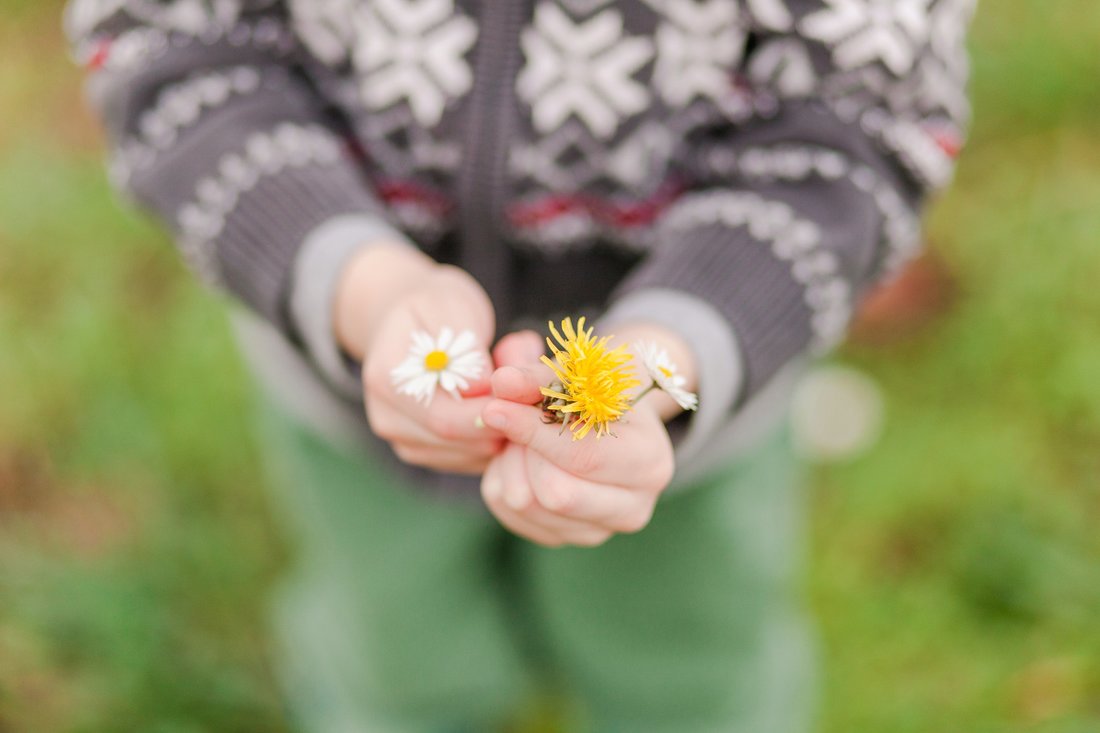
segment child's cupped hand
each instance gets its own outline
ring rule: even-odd
[[[481,415],[485,424],[509,439],[502,452],[489,462],[482,479],[482,496],[491,513],[512,532],[551,548],[564,545],[597,546],[616,534],[638,532],[649,523],[659,496],[671,480],[674,467],[673,451],[668,433],[657,410],[645,399],[614,425],[614,436],[598,439],[592,436],[574,442],[568,428],[544,422],[539,388],[553,381],[552,372],[534,358],[520,364],[510,360],[508,353],[498,356],[498,364],[505,363],[492,375],[493,398],[484,401]]]
[[[478,417],[490,401],[488,349],[494,332],[494,314],[489,298],[477,282],[463,271],[448,267],[433,267],[389,306],[372,329],[363,364],[364,395],[367,418],[373,432],[388,443],[403,462],[446,472],[480,475],[494,456],[501,452],[506,439],[499,432],[485,428]],[[412,334],[422,330],[436,337],[444,327],[457,333],[469,329],[475,336],[475,348],[484,352],[486,366],[480,378],[470,382],[458,400],[438,389],[428,405],[396,391],[391,376],[392,370],[408,356]]]

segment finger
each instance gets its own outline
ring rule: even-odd
[[[416,449],[424,451],[441,451],[474,457],[489,457],[498,455],[507,443],[506,439],[497,438],[478,442],[456,443],[421,442],[416,440],[402,439],[387,442],[395,449],[400,446],[410,449]]]
[[[493,454],[473,454],[469,452],[451,449],[399,444],[392,447],[399,460],[407,464],[428,468],[436,471],[472,475],[481,475],[493,458]]]
[[[483,487],[483,496],[490,511],[502,525],[514,534],[546,547],[555,548],[565,545],[592,547],[600,545],[607,541],[613,534],[609,531],[595,527],[585,526],[568,531],[563,531],[557,528],[547,526],[531,518],[529,514],[515,511],[502,502],[499,498],[490,498]]]
[[[505,484],[502,475],[500,457],[489,463],[483,475],[481,486],[482,497],[487,507],[503,526],[516,535],[548,547],[556,547],[562,545],[562,540],[546,530],[521,517],[504,503],[503,498]]]
[[[649,523],[656,500],[656,495],[593,482],[568,474],[539,454],[529,450],[525,460],[526,482],[537,503],[552,514],[585,522],[618,532],[634,533],[641,530]],[[513,443],[505,451],[502,458],[517,445]]]
[[[374,434],[391,445],[406,445],[410,447],[431,448],[448,448],[468,453],[472,455],[496,455],[506,440],[496,431],[483,427],[479,430],[476,438],[460,440],[449,440],[431,431],[419,421],[397,411],[384,407],[371,409],[368,413],[368,422]]]
[[[520,366],[505,366],[497,369],[491,377],[493,395],[500,399],[504,399],[523,404],[531,405],[540,403],[544,397],[539,389],[554,382],[554,373],[542,363],[532,362]]]
[[[491,369],[486,368],[475,378],[468,380],[468,386],[459,390],[459,394],[464,398],[468,398],[484,396],[491,394],[492,389],[491,384]],[[491,364],[486,353],[484,364]]]
[[[503,483],[500,477],[499,462],[499,456],[490,461],[483,473],[481,484],[481,492],[483,500],[487,503],[492,502],[496,502],[500,499],[503,489]]]
[[[488,428],[480,417],[484,408],[492,398],[488,397],[474,397],[463,399],[456,399],[446,394],[438,394],[428,407],[405,396],[391,393],[382,400],[385,405],[378,405],[375,409],[382,409],[384,418],[394,413],[404,416],[407,420],[400,423],[403,427],[410,423],[420,426],[418,437],[432,436],[442,442],[457,443],[482,440],[495,435],[495,431]]]
[[[420,422],[431,433],[447,441],[456,442],[484,440],[488,437],[499,437],[498,432],[487,427],[480,415],[492,399],[491,397],[478,397],[456,400],[448,396],[442,396],[424,412],[418,416]]]
[[[588,545],[604,541],[608,535],[608,529],[584,520],[558,515],[539,504],[530,482],[529,461],[539,458],[521,446],[510,444],[494,462],[502,482],[501,501],[508,512],[514,513],[514,518],[526,526],[535,526],[571,544]]]
[[[640,412],[631,415],[618,426],[616,437],[597,438],[592,436],[573,441],[571,431],[559,424],[546,424],[542,409],[496,398],[488,403],[482,413],[483,421],[513,442],[527,446],[567,472],[590,481],[622,487],[648,487],[663,488],[671,478],[673,468],[672,453],[667,434],[655,414]]]
[[[459,394],[464,398],[472,398],[490,395],[492,391],[490,374],[470,382],[467,388],[459,390]]]
[[[503,482],[502,500],[511,509],[521,511],[531,506],[534,502],[534,495],[528,482],[525,464],[525,456],[526,450],[521,446],[514,444],[507,444],[496,461],[500,477]]]
[[[496,399],[488,403],[482,412],[483,421],[489,426],[497,430],[512,442],[529,447],[569,473],[595,481],[606,480],[611,483],[629,484],[630,475],[621,475],[604,478],[602,473],[609,466],[617,467],[620,473],[630,473],[632,456],[622,456],[622,440],[602,440],[592,437],[582,440],[574,440],[570,430],[559,423],[546,423],[544,412],[538,407],[519,404],[510,400]]]
[[[542,527],[524,518],[498,500],[493,502],[487,500],[486,504],[490,511],[503,526],[515,535],[548,548],[556,548],[566,544],[565,539]]]
[[[426,423],[427,419],[423,414],[410,415],[389,405],[376,403],[368,409],[367,414],[369,426],[377,436],[388,442],[416,443],[428,446],[448,446],[471,445],[500,435],[495,431],[484,428],[479,429],[474,425],[477,438],[462,440],[450,439],[431,430]],[[474,423],[479,419],[475,416]]]
[[[492,351],[493,362],[495,366],[517,366],[535,362],[545,353],[545,346],[542,337],[533,330],[524,330],[510,333],[501,338]]]
[[[559,547],[565,545],[572,545],[582,547],[593,547],[601,545],[613,536],[613,532],[593,525],[568,520],[550,515],[542,516],[526,512],[517,512],[501,502],[495,505],[488,505],[491,511],[503,525],[514,533],[548,547]]]
[[[476,451],[461,447],[427,445],[407,442],[398,442],[389,444],[396,455],[406,462],[429,467],[440,467],[456,465],[467,462],[473,464],[480,464],[499,455],[506,443],[480,445]]]

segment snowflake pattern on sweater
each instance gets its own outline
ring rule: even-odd
[[[472,74],[465,56],[476,40],[477,27],[466,15],[456,14],[451,0],[377,0],[357,16],[358,41],[355,48],[354,59],[363,79],[361,96],[369,110],[383,110],[402,102],[406,103],[419,125],[429,127],[438,123],[448,102],[466,93],[471,88]]]
[[[544,2],[536,7],[533,24],[523,32],[522,41],[526,62],[516,82],[520,98],[529,104],[535,128],[544,135],[559,129],[568,118],[574,117],[582,121],[596,138],[606,139],[614,133],[623,119],[641,112],[650,102],[649,90],[635,78],[636,72],[653,57],[653,45],[650,39],[625,35],[622,14],[614,9],[601,10],[598,14],[581,22],[575,22],[556,3]]]
[[[918,211],[924,196],[948,183],[967,123],[965,32],[975,0],[518,0],[505,11],[470,0],[71,0],[65,23],[78,59],[94,71],[89,85],[113,139],[112,179],[172,226],[189,261],[208,279],[224,286],[275,322],[283,311],[294,255],[307,233],[335,216],[372,212],[446,257],[448,237],[463,238],[461,210],[483,197],[499,240],[484,245],[504,259],[539,262],[611,249],[619,265],[597,288],[614,299],[643,288],[678,289],[696,295],[726,317],[744,349],[750,392],[799,351],[836,342],[862,288],[911,257],[919,245]]]

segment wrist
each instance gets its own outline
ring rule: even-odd
[[[349,260],[342,273],[338,283],[333,316],[333,327],[336,338],[342,349],[355,359],[362,361],[378,325],[393,304],[412,288],[439,267],[432,259],[418,250],[403,244],[385,242],[366,246]]]

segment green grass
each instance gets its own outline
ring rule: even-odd
[[[884,387],[890,421],[878,447],[852,464],[819,468],[816,475],[808,587],[820,624],[826,658],[822,728],[828,733],[995,732],[1083,733],[1100,729],[1100,340],[1100,89],[1096,70],[1100,8],[1093,2],[986,1],[974,32],[976,124],[954,188],[932,211],[928,234],[959,290],[951,311],[918,332],[887,346],[851,345],[839,358],[870,373]],[[219,302],[193,285],[159,231],[116,205],[103,180],[94,128],[78,104],[78,76],[62,55],[53,3],[17,2],[0,20],[0,287],[0,732],[67,733],[102,731],[282,731],[263,627],[263,607],[286,555],[270,520],[249,421],[250,389],[234,354]]]
[[[236,359],[219,304],[190,284],[160,232],[120,208],[104,183],[93,128],[78,107],[78,79],[62,54],[53,17],[40,7],[0,30],[0,107],[7,111],[0,128],[0,731],[47,733],[54,731],[280,731],[282,718],[268,665],[263,627],[263,602],[284,555],[269,522],[249,420],[250,390]]]

